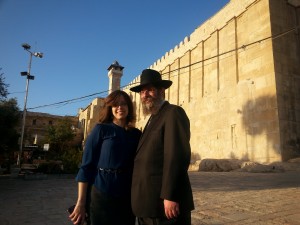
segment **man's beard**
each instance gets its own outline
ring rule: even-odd
[[[147,102],[142,101],[142,107],[143,113],[145,116],[150,114],[154,115],[157,114],[161,106],[162,101],[161,97],[154,98],[152,97],[148,97],[146,98]]]

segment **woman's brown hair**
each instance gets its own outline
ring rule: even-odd
[[[132,125],[135,121],[135,117],[133,109],[133,104],[131,99],[129,95],[125,92],[120,90],[116,90],[108,95],[105,99],[104,102],[104,107],[101,111],[100,113],[100,117],[99,122],[102,123],[111,123],[113,120],[112,107],[118,105],[119,101],[121,96],[123,96],[125,100],[128,107],[128,114],[126,118],[126,126]]]

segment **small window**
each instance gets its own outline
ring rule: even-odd
[[[84,128],[85,126],[85,119],[82,119],[81,122],[80,127]]]
[[[35,119],[33,119],[32,124],[32,125],[36,125],[37,120]]]
[[[48,124],[51,125],[54,123],[50,120]]]

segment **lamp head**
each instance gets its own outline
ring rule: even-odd
[[[24,49],[24,50],[28,50],[32,47],[28,44],[26,43],[23,43],[22,46]]]
[[[21,72],[21,76],[25,76],[29,75],[28,72]]]
[[[32,80],[34,80],[34,76],[33,75],[29,75],[28,74],[27,79]]]
[[[43,57],[43,53],[39,52],[35,52],[34,55],[36,57],[42,58]]]

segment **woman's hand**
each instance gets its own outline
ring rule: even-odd
[[[74,225],[83,225],[85,220],[86,214],[85,205],[79,205],[77,203],[73,211],[69,216],[70,220],[72,221]]]

